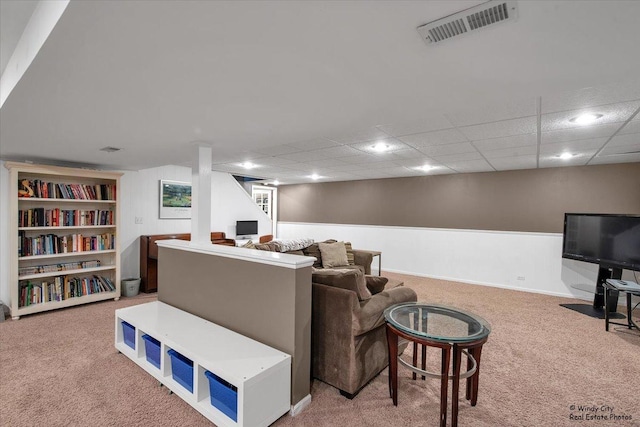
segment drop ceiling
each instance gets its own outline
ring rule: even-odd
[[[396,2],[265,2],[71,2],[35,59],[0,110],[0,158],[132,170],[168,165],[190,165],[198,143],[213,147],[213,169],[288,183],[308,182],[314,173],[323,181],[333,181],[631,162],[640,162],[640,56],[636,52],[640,34],[640,2],[595,1],[537,2],[520,0],[517,20],[427,47],[415,28],[482,2],[454,1]],[[594,123],[584,127],[569,120],[586,111],[603,115]],[[384,153],[371,149],[379,141],[389,148]],[[122,148],[112,153],[99,150],[108,146]],[[244,161],[256,165],[251,169],[242,168]]]

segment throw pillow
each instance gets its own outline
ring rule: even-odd
[[[377,294],[383,291],[388,281],[388,278],[379,276],[375,276],[367,275],[365,278],[366,282],[366,286],[371,293],[373,295]]]
[[[344,242],[328,243],[322,243],[322,242],[318,244],[321,255],[323,268],[330,268],[348,265],[348,262],[346,248]]]
[[[364,275],[359,269],[316,269],[312,271],[312,282],[349,290],[355,292],[361,302],[362,301],[370,299],[372,295],[367,288]]]
[[[347,253],[348,265],[355,265],[355,256],[353,251],[352,246],[350,242],[345,242],[345,245]]]
[[[250,240],[243,245],[242,246],[243,248],[254,249],[256,248],[256,245],[251,241],[253,240]]]
[[[313,257],[317,258],[313,265],[314,268],[323,268],[321,254],[319,248],[319,243],[314,243],[306,248],[302,248],[304,255]],[[336,240],[327,240],[322,243],[332,243],[336,242]]]

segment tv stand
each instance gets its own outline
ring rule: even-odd
[[[605,289],[604,285],[607,279],[621,279],[622,275],[622,268],[617,268],[607,267],[600,265],[597,278],[595,296],[594,294],[593,308],[597,310],[603,310],[605,299],[604,295]],[[607,300],[608,312],[617,312],[618,296],[618,291],[611,290]]]

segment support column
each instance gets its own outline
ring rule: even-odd
[[[191,242],[200,243],[210,243],[211,221],[211,181],[212,151],[211,146],[199,145],[198,144],[192,169],[192,206],[191,229]]]

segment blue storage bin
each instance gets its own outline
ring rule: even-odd
[[[193,393],[193,361],[172,349],[167,351],[171,358],[171,367],[173,379],[190,392]]]
[[[132,325],[124,321],[121,321],[123,332],[124,340],[125,344],[135,350],[135,327]]]
[[[211,405],[218,409],[234,421],[237,421],[237,388],[228,382],[217,376],[209,371],[205,371],[205,375],[209,381],[210,395]]]
[[[154,338],[149,335],[145,334],[141,337],[145,340],[145,349],[146,357],[147,361],[154,365],[156,368],[160,369],[160,342]]]

